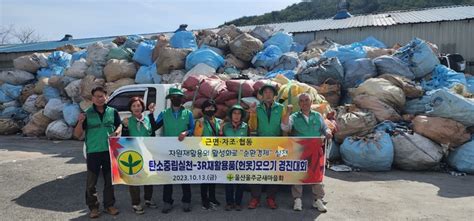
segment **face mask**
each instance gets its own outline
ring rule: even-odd
[[[206,111],[202,112],[207,116],[210,117],[214,116],[215,112],[216,111]]]
[[[171,102],[174,107],[178,107],[181,106],[182,102],[181,103],[181,99],[177,98],[173,99],[171,99]]]

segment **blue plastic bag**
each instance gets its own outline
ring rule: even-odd
[[[20,96],[23,86],[19,85],[18,86],[9,84],[7,83],[3,83],[0,87],[0,89],[5,95],[9,97],[13,100],[15,100]]]
[[[470,174],[474,174],[474,140],[470,140],[472,141],[468,142],[461,146],[456,148],[452,151],[449,153],[448,160],[448,164],[452,167],[461,172],[470,173]]]
[[[273,63],[275,64],[269,69],[273,71],[276,70],[294,70],[299,67],[306,67],[307,65],[305,61],[301,61],[298,57],[297,53],[293,52],[288,52],[290,53],[285,53],[282,55],[280,57],[277,62]]]
[[[413,80],[415,79],[415,74],[412,72],[407,63],[404,63],[403,61],[396,57],[386,55],[375,58],[373,61],[377,69],[378,74],[392,74],[402,76],[408,79]]]
[[[351,137],[346,138],[343,143],[340,147],[341,156],[345,164],[349,166],[363,170],[370,171],[390,171],[394,156],[394,150],[392,141],[389,134],[381,131],[378,131],[373,134],[373,137],[357,140]]]
[[[358,42],[361,44],[365,46],[380,48],[387,48],[387,47],[384,43],[372,36],[370,36],[368,37],[362,41]]]
[[[343,66],[345,71],[343,84],[342,84],[344,89],[355,88],[366,80],[377,76],[376,68],[374,63],[371,59],[365,58],[361,58],[354,60],[350,60],[344,63]]]
[[[63,76],[65,72],[65,70],[63,67],[57,66],[55,66],[51,68],[42,68],[37,71],[37,78],[45,78],[43,77],[49,78],[53,76]]]
[[[339,82],[342,82],[344,77],[344,68],[336,57],[332,57],[328,59],[324,58],[320,59],[317,63],[309,62],[305,69],[296,75],[295,77],[298,81],[312,85],[318,86],[324,83],[329,78],[333,79]]]
[[[321,57],[326,58],[337,57],[342,64],[346,62],[351,60],[355,60],[361,58],[365,58],[367,53],[364,49],[362,44],[358,43],[352,43],[354,44],[346,45],[337,45],[339,44],[334,45],[324,52],[321,56]]]
[[[290,52],[291,50],[291,52],[295,52],[299,53],[303,52],[306,46],[301,44],[297,42],[293,42],[291,46]]]
[[[331,161],[335,161],[341,159],[340,149],[340,145],[333,139],[329,142],[329,145],[326,150],[327,152],[327,156],[326,154],[327,160]]]
[[[82,58],[86,59],[87,55],[87,50],[83,50],[76,52],[72,54],[71,61],[70,63],[72,63],[70,64],[74,63],[74,61],[80,60]]]
[[[131,50],[136,50],[140,43],[141,42],[142,42],[144,38],[142,36],[138,35],[131,35],[127,36],[127,39],[124,44],[123,47],[133,49]]]
[[[52,70],[48,68],[42,68],[37,71],[37,76],[38,80],[40,78],[45,78],[43,77],[49,78],[51,77],[53,70]]]
[[[77,120],[79,115],[81,112],[80,106],[78,104],[74,103],[70,104],[66,104],[63,109],[63,117],[66,123],[70,126],[74,126],[77,124]]]
[[[142,65],[149,66],[153,63],[152,58],[153,51],[155,47],[155,46],[154,42],[150,41],[143,41],[145,42],[141,42],[138,46],[133,57],[133,60],[141,64]]]
[[[15,100],[5,94],[1,89],[0,91],[0,103],[5,103]]]
[[[29,113],[25,111],[20,107],[6,107],[1,113],[0,118],[8,118],[16,120],[22,120],[29,116]]]
[[[279,47],[283,53],[289,52],[291,50],[293,43],[293,37],[290,35],[286,33],[282,32],[276,32],[271,38],[266,41],[265,40],[264,47],[266,48],[271,45],[273,45]]]
[[[409,43],[405,46],[397,50],[393,56],[397,57],[407,64],[409,65],[409,67],[414,74],[416,78],[421,78],[433,71],[436,66],[440,63],[438,58],[426,42],[420,39],[416,38]]]
[[[390,134],[391,133],[396,130],[397,124],[389,120],[385,120],[377,125],[374,130],[377,131],[388,133]]]
[[[405,103],[404,112],[404,113],[416,115],[427,113],[425,112],[429,110],[429,105],[431,101],[431,96],[429,95],[424,95],[423,97],[414,99],[413,100],[409,100]]]
[[[466,76],[466,78],[467,88],[470,93],[474,93],[474,76]]]
[[[55,51],[48,56],[47,64],[48,62],[48,67],[52,69],[56,67],[60,67],[63,69],[70,67],[72,58],[72,55],[62,51]]]
[[[196,39],[193,32],[187,31],[180,31],[175,33],[173,33],[175,34],[171,37],[170,42],[171,47],[176,48],[190,48],[194,50],[196,50],[198,47],[196,41]]]
[[[295,78],[295,74],[297,74],[292,70],[275,70],[277,71],[272,71],[267,73],[265,76],[266,79],[271,79],[275,78],[278,74],[280,74],[284,75],[287,79],[292,80]]]
[[[459,73],[453,70],[452,70],[445,66],[440,64],[441,65],[437,65],[435,69],[433,70],[432,75],[430,80],[425,80],[424,78],[421,82],[421,85],[426,91],[444,88],[450,89],[451,88],[457,84],[461,84],[465,86],[467,86],[467,82],[465,77],[463,73]]]
[[[444,89],[439,89],[432,92],[431,96],[431,100],[427,107],[428,108],[427,115],[430,116],[441,117],[451,119],[459,122],[468,127],[474,126],[474,100],[465,98],[448,90]]]
[[[266,69],[270,69],[279,59],[283,54],[283,53],[279,47],[272,45],[270,45],[261,51],[256,54],[251,61],[255,68],[256,67],[261,67]]]
[[[191,69],[198,64],[203,63],[208,65],[216,70],[224,64],[224,58],[212,50],[208,48],[201,48],[197,50],[190,53],[186,58],[186,65],[185,63],[186,70],[190,70]]]
[[[152,65],[148,66],[141,66],[139,70],[138,68],[137,75],[135,75],[135,83],[140,84],[153,84],[153,74],[152,72],[154,68],[155,72],[154,74],[156,74],[156,65],[154,62]]]
[[[43,94],[47,102],[48,100],[55,98],[60,99],[60,91],[57,89],[53,87],[49,86],[45,86],[43,89]]]
[[[141,66],[137,72],[136,76],[135,77],[135,83],[140,84],[149,84],[153,83],[153,79],[151,73],[147,70],[151,69],[147,66]]]
[[[161,75],[157,74],[155,70],[153,73],[155,74],[152,75],[153,83],[156,84],[160,84],[162,80]]]

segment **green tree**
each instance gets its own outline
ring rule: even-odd
[[[253,25],[257,25],[273,23],[289,22],[305,20],[331,18],[336,14],[339,0],[305,0],[299,3],[291,5],[284,9],[279,11],[275,11],[258,16],[245,16],[225,23],[225,25],[234,24],[238,26]],[[474,5],[474,0],[445,0],[443,1],[433,0],[353,0],[347,0],[350,4],[349,12],[354,15],[378,13],[399,10],[411,10],[436,7],[458,5]]]

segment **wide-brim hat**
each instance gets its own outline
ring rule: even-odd
[[[268,88],[270,88],[273,92],[275,96],[278,94],[277,90],[275,86],[271,84],[266,84],[262,86],[259,90],[259,94],[262,95],[263,95],[263,91]]]
[[[238,104],[234,105],[228,110],[228,117],[231,118],[232,118],[232,112],[235,110],[240,110],[242,114],[241,119],[242,117],[242,121],[245,118],[246,114],[246,112],[244,108],[240,105],[236,105]]]
[[[180,96],[184,96],[184,93],[182,92],[183,91],[177,88],[170,88],[168,92],[168,96],[167,94],[166,99],[169,99],[170,96],[174,96],[175,95]]]

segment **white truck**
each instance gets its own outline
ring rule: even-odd
[[[127,117],[131,116],[131,112],[129,110],[128,105],[130,98],[137,96],[143,98],[144,101],[147,108],[150,103],[156,103],[154,114],[155,119],[159,114],[159,113],[169,107],[170,103],[165,98],[167,94],[170,87],[176,87],[180,85],[168,84],[135,84],[121,87],[113,92],[109,98],[107,104],[111,107],[117,109],[122,120]],[[145,114],[149,114],[148,109]]]

